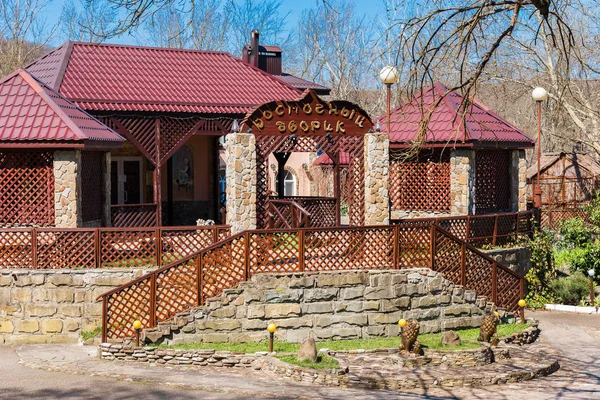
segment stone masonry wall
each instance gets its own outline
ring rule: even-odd
[[[226,136],[226,176],[227,186],[226,190],[227,200],[227,224],[231,226],[231,230],[232,234],[249,229],[256,229],[256,186],[257,180],[255,136],[253,134],[239,133],[231,133]]]
[[[491,250],[485,250],[484,252],[498,262],[506,266],[513,271],[524,276],[529,270],[531,266],[531,250],[526,247],[514,247],[516,248],[511,248]]]
[[[511,157],[511,170],[510,174],[511,178],[511,207],[512,211],[527,211],[527,181],[526,177],[527,165],[525,150],[513,150]]]
[[[163,322],[157,328],[144,330],[144,336],[147,342],[158,342],[165,341],[170,344],[198,342],[238,342],[267,340],[266,326],[273,321],[278,327],[275,335],[281,340],[292,342],[301,342],[312,334],[317,340],[362,338],[378,336],[396,336],[400,332],[397,323],[401,318],[420,320],[421,333],[438,332],[442,329],[476,327],[480,325],[485,303],[485,298],[476,298],[475,292],[466,290],[443,278],[441,274],[428,269],[405,269],[401,270],[378,271],[260,274],[235,289],[226,290],[221,296],[209,300],[206,305],[181,314],[170,321]]]
[[[456,149],[451,151],[450,169],[451,201],[451,215],[468,215],[474,213],[475,195],[475,151],[466,149]]]
[[[124,271],[92,270],[70,270],[58,271],[28,270],[1,270],[0,275],[0,344],[17,343],[34,343],[77,342],[80,331],[91,331],[101,325],[102,304],[95,299],[113,288],[133,280],[147,271],[140,270]]]
[[[79,169],[81,164],[81,154],[79,150],[58,150],[54,152],[54,159],[53,164],[55,184],[55,227],[72,228],[80,226],[81,219],[80,206],[78,201],[81,197],[81,178]]]
[[[385,225],[389,224],[389,191],[388,187],[389,181],[389,138],[387,134],[377,133],[373,133],[364,135],[364,171],[365,193],[365,225]]]

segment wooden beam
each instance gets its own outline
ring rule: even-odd
[[[157,157],[160,161],[160,165],[164,165],[165,162],[172,157],[174,153],[178,150],[197,132],[207,123],[207,120],[203,119],[195,124],[181,139],[173,148],[168,151],[164,157]]]
[[[285,176],[285,165],[291,156],[290,152],[277,152],[273,153],[278,163],[277,180],[277,190],[279,199],[284,199],[284,192],[285,184],[284,180]]]
[[[135,146],[152,164],[156,166],[158,158],[158,152],[155,160],[139,142],[129,130],[116,118],[111,118],[111,122],[113,123],[115,127],[117,132],[123,136]]]
[[[336,200],[336,210],[335,214],[336,222],[336,226],[341,226],[341,201],[340,178],[340,151],[336,151],[333,153],[326,152],[334,164],[333,170],[334,186],[334,196]]]
[[[162,226],[162,203],[161,180],[161,172],[160,170],[161,164],[155,165],[154,178],[154,199],[156,206],[156,221],[158,227]],[[155,143],[156,149],[157,159],[160,159],[160,119],[157,119],[155,123]]]

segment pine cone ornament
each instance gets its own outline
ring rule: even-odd
[[[400,350],[411,352],[417,354],[421,354],[421,350],[419,342],[416,340],[419,334],[420,326],[417,320],[408,320],[406,324],[402,329],[402,333],[401,334],[402,338],[402,342],[400,346]]]
[[[493,344],[497,343],[497,329],[498,319],[496,315],[489,313],[484,315],[481,326],[480,331],[479,341],[487,342]]]

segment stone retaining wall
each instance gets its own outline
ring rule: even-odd
[[[96,301],[97,297],[113,288],[128,282],[147,272],[143,270],[48,270],[1,270],[0,275],[0,344],[19,343],[39,343],[76,342],[81,331],[91,331],[101,325],[102,304]]]
[[[416,319],[420,321],[421,333],[438,332],[442,329],[479,327],[486,304],[485,298],[477,298],[475,292],[467,291],[444,278],[441,274],[428,269],[403,269],[405,270],[268,274],[257,275],[237,289],[228,289],[219,297],[208,300],[206,305],[181,314],[170,321],[160,323],[158,328],[144,330],[144,339],[149,342],[166,342],[170,344],[201,342],[242,342],[267,340],[266,326],[273,321],[278,327],[276,334],[278,339],[290,342],[301,342],[311,335],[318,340],[398,336],[399,329],[397,322],[401,319]]]
[[[531,266],[531,252],[529,248],[525,247],[515,247],[511,248],[490,250],[484,250],[482,251],[498,262],[506,266],[513,271],[524,276],[529,270]]]

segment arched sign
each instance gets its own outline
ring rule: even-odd
[[[293,101],[275,101],[263,104],[245,117],[240,126],[240,131],[243,132],[250,128],[255,135],[305,135],[309,136],[342,135],[362,135],[373,129],[373,123],[365,111],[357,105],[347,101],[324,101],[318,97],[314,91],[306,90],[300,99]]]

